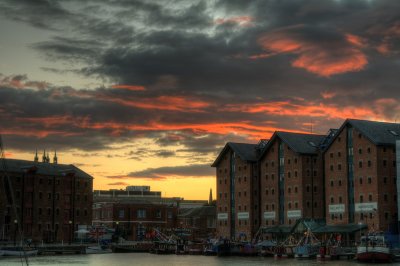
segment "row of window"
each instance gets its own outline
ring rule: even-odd
[[[25,200],[28,199],[32,198],[32,192],[26,192],[25,195]],[[16,199],[20,199],[21,197],[21,193],[18,189],[15,194]],[[46,194],[46,198],[49,200],[51,200],[53,196],[53,194],[49,192]],[[37,196],[39,200],[43,199],[43,192],[38,192]],[[59,193],[55,193],[54,196],[55,200],[59,200],[60,199],[60,195]],[[80,201],[81,200],[81,196],[82,195],[78,194],[76,196],[76,201]],[[68,202],[70,200],[70,195],[65,195],[66,202]],[[83,198],[86,203],[88,201],[88,197],[87,195],[83,195]],[[68,198],[69,200],[67,200]]]
[[[53,181],[53,178],[48,178],[47,181],[47,185],[52,185]],[[41,178],[39,178],[39,183],[40,185],[44,184],[45,179]],[[18,182],[16,183],[20,183],[22,179],[20,178],[22,177],[18,176],[14,179]],[[60,185],[60,179],[55,179],[55,183],[56,185]],[[80,185],[81,181],[76,181],[76,187],[80,187]],[[88,182],[86,181],[84,182],[82,182],[84,186],[84,187],[88,187]],[[30,181],[30,183],[32,183],[33,179],[31,178],[26,178],[26,181]]]

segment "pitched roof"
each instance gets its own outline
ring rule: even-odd
[[[37,169],[36,173],[39,174],[44,175],[59,176],[64,174],[74,172],[76,177],[87,178],[93,178],[93,177],[77,167],[71,164],[68,165],[66,164],[43,163],[25,160],[9,159],[3,159],[6,163],[7,171],[15,173],[23,173],[25,168],[36,167]],[[0,169],[2,169],[2,164],[0,164]]]
[[[258,155],[257,150],[257,145],[255,144],[240,143],[228,142],[224,147],[222,151],[221,151],[216,159],[211,166],[216,167],[219,162],[223,157],[225,153],[229,148],[233,150],[241,159],[245,161],[256,162],[257,160]]]
[[[271,146],[276,138],[279,138],[291,148],[295,152],[301,154],[314,154],[318,151],[319,146],[324,140],[326,136],[322,135],[311,134],[297,133],[280,131],[276,131],[271,138],[267,146],[264,150],[260,157],[260,159]]]
[[[396,142],[396,140],[400,140],[400,124],[396,123],[381,122],[373,121],[361,120],[351,119],[347,119],[344,123],[344,125],[349,124],[351,125],[359,131],[375,144],[378,145],[394,145]]]

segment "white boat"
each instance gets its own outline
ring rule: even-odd
[[[36,256],[38,253],[38,249],[25,248],[23,249],[20,247],[2,247],[0,251],[1,252],[3,253],[3,256]]]
[[[358,261],[367,262],[389,262],[392,260],[392,256],[390,252],[390,248],[387,245],[383,234],[371,234],[371,233],[366,236],[362,236],[360,240],[360,244],[357,248],[357,252],[356,257]]]
[[[86,249],[86,254],[98,254],[111,253],[112,251],[111,249],[107,247],[103,247],[99,245],[97,246],[87,246]]]

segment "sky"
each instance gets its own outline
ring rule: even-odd
[[[93,176],[95,189],[122,189],[129,185],[150,185],[152,190],[161,191],[163,196],[190,199],[208,199],[210,187],[215,191],[215,170],[210,166],[227,141],[257,143],[259,139],[268,139],[275,130],[325,134],[330,128],[338,128],[346,118],[352,118],[394,122],[399,120],[400,26],[400,2],[385,0],[257,0],[253,1],[225,0],[194,1],[184,0],[70,0],[60,1],[2,0],[0,4],[0,127],[7,158],[33,160],[36,148],[41,158],[44,148],[52,158],[56,150],[60,163],[74,164]]]

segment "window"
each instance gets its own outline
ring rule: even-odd
[[[372,164],[370,160],[369,159],[367,163],[369,168],[370,166],[371,168]]]
[[[338,186],[341,186],[342,184],[342,180],[338,180]]]
[[[334,197],[331,197],[330,199],[330,203],[332,203],[333,205],[334,201]]]
[[[362,161],[359,161],[359,168],[362,168]]]
[[[306,191],[309,192],[310,192],[310,186],[308,184],[306,187]]]
[[[314,208],[317,208],[317,204],[318,206],[317,202],[314,202]]]
[[[334,181],[332,179],[330,182],[330,186],[333,187],[334,185]]]
[[[383,166],[386,167],[387,165],[387,160],[383,160]]]
[[[360,185],[362,185],[363,181],[362,177],[360,177],[359,180]]]
[[[271,206],[272,210],[275,210],[275,205],[273,203]]]
[[[137,210],[137,218],[146,218],[146,210],[144,209],[141,209]],[[168,215],[171,213],[171,219],[172,217],[172,212],[169,212]]]
[[[79,217],[80,213],[80,212],[79,208],[77,211],[76,209],[76,216]]]
[[[338,164],[337,168],[338,166],[338,170],[341,170],[341,164]]]
[[[314,192],[317,192],[317,186],[314,186]]]
[[[298,206],[298,202],[295,202],[295,207],[297,210]]]
[[[343,197],[339,196],[339,203],[342,203],[342,198]]]
[[[367,153],[371,153],[371,148],[369,146],[367,149]]]
[[[288,208],[291,209],[291,205],[292,206],[290,201],[288,204]]]
[[[387,202],[388,200],[388,195],[386,194],[384,194],[384,201]]]
[[[361,154],[362,154],[362,149],[360,149],[362,148],[358,149],[358,153]]]
[[[360,203],[363,203],[363,195],[361,195],[359,196],[360,200]]]
[[[333,158],[333,153],[330,153],[330,158]]]
[[[287,173],[289,179],[290,177],[291,179],[291,172],[290,171]]]
[[[370,177],[368,177],[368,184],[371,184],[372,182],[372,178]]]
[[[268,195],[268,189],[266,189],[265,192],[266,195]]]
[[[295,178],[296,177],[298,176],[298,172],[296,170],[294,173]]]
[[[297,164],[297,158],[295,158],[294,161],[295,164]]]
[[[291,160],[289,158],[287,161],[287,164],[290,164]]]
[[[50,200],[52,198],[52,194],[50,193],[48,193],[48,199]]]
[[[339,150],[338,155],[338,157],[341,157],[341,152]]]
[[[369,198],[368,196],[370,203],[372,200],[372,194],[369,194]]]
[[[272,189],[271,192],[272,195],[274,195],[274,189]]]
[[[383,147],[383,152],[386,152],[386,147]]]
[[[298,187],[296,186],[294,189],[296,194],[298,191]]]
[[[48,179],[48,185],[51,185],[52,184],[52,180],[50,179]]]
[[[288,191],[289,195],[291,192],[291,188],[289,186]]]

